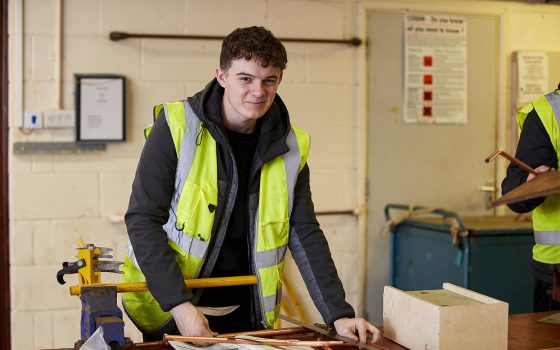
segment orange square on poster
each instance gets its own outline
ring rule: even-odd
[[[432,91],[430,90],[427,90],[423,91],[423,101],[432,101]]]
[[[422,116],[425,117],[432,117],[432,107],[430,106],[425,106],[423,107]]]
[[[423,65],[426,67],[432,67],[433,65],[433,57],[431,56],[423,56]]]
[[[424,86],[425,85],[432,85],[432,82],[433,78],[432,74],[424,74],[423,79]]]

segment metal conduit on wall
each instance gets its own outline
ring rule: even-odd
[[[318,216],[341,215],[358,215],[358,213],[356,211],[352,210],[341,210],[339,211],[319,211],[315,213]]]
[[[109,34],[110,41],[118,41],[133,38],[165,39],[180,39],[203,40],[223,40],[224,36],[196,35],[186,35],[164,34],[133,33],[131,33],[114,31]],[[313,43],[342,44],[354,46],[360,46],[363,41],[359,38],[355,37],[350,39],[326,39],[304,38],[278,38],[278,40],[285,42],[308,43]]]

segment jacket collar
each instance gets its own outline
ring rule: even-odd
[[[256,130],[260,130],[259,139],[257,150],[260,160],[265,163],[287,152],[288,148],[286,144],[286,139],[291,129],[288,111],[280,96],[277,94],[271,107],[264,116],[258,120],[260,127]],[[214,78],[204,89],[191,97],[190,96],[187,100],[203,124],[207,126],[209,131],[217,143],[224,145],[228,143],[226,136],[226,132],[221,113],[224,90]]]

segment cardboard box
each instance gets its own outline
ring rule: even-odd
[[[449,283],[444,283],[441,290],[410,291],[406,292],[389,286],[385,286],[383,300],[383,328],[384,336],[403,346],[413,350],[445,350],[450,349],[457,350],[488,349],[494,350],[507,349],[508,329],[508,304],[506,303]]]

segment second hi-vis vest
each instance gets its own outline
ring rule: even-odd
[[[182,271],[184,279],[197,278],[208,251],[214,220],[214,214],[218,199],[218,168],[216,142],[196,115],[186,100],[157,106],[153,110],[156,119],[162,108],[171,133],[178,159],[175,182],[175,191],[171,203],[169,219],[163,228],[167,234],[169,244],[176,253],[176,260]],[[284,260],[289,238],[290,216],[293,205],[295,184],[299,173],[306,163],[310,144],[309,136],[293,124],[286,141],[289,148],[288,152],[263,165],[261,169],[258,207],[256,211],[254,227],[250,228],[254,244],[251,250],[254,270],[258,278],[258,289],[263,321],[267,327],[272,327],[279,313]],[[122,293],[123,304],[130,317],[142,331],[150,333],[158,331],[171,320],[171,313],[163,311],[150,292]],[[144,282],[145,278],[138,266],[131,244],[129,243],[123,269],[123,282]],[[151,131],[151,126],[145,132]]]
[[[533,248],[533,258],[537,261],[548,264],[555,264],[560,263],[560,194],[554,194],[546,197],[545,201],[541,205],[534,209],[532,215],[535,240],[535,245]],[[538,115],[546,130],[559,160],[556,169],[560,171],[560,90],[557,90],[541,97],[519,110],[516,115],[519,127],[522,127],[528,114],[534,109]]]

